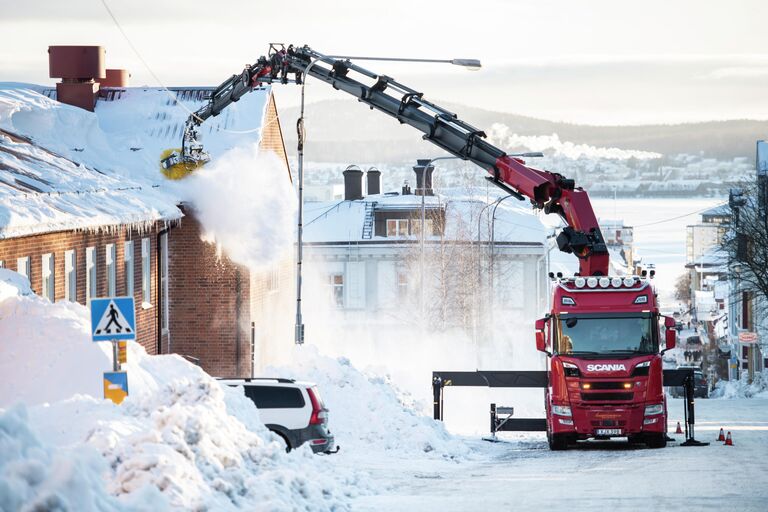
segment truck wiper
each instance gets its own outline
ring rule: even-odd
[[[598,355],[601,353],[594,351],[572,351],[567,353],[561,354],[559,355]]]

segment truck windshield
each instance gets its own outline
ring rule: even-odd
[[[558,354],[567,354],[577,356],[609,356],[643,354],[652,354],[658,352],[658,342],[654,332],[652,315],[648,314],[611,316],[599,315],[571,315],[559,317],[557,324],[557,341],[555,349]]]

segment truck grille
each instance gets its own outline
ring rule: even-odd
[[[583,401],[632,401],[634,394],[633,392],[624,392],[622,393],[582,393],[581,397]]]
[[[594,381],[589,383],[590,385],[590,389],[597,390],[611,390],[624,389],[624,381],[618,382],[608,382]]]

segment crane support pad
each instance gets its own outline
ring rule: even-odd
[[[440,382],[442,386],[498,387],[521,388],[546,388],[548,384],[547,371],[486,371],[478,370],[476,371],[433,371],[433,382]]]

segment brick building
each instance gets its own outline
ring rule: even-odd
[[[290,254],[264,271],[253,271],[230,260],[215,244],[206,241],[192,204],[184,204],[160,174],[158,163],[161,150],[179,146],[184,122],[189,113],[203,105],[214,88],[202,87],[170,88],[129,87],[123,82],[97,88],[93,113],[56,102],[56,89],[48,87],[0,90],[0,103],[24,113],[23,123],[12,117],[0,120],[0,217],[0,265],[28,276],[34,291],[53,300],[74,300],[85,305],[90,297],[134,294],[137,309],[137,337],[149,353],[178,353],[196,360],[210,374],[220,376],[251,376],[255,364],[262,367],[270,349],[266,344],[285,334],[288,343],[291,339],[291,324],[284,329],[264,320],[291,300],[292,279]],[[261,150],[275,153],[284,166],[284,180],[291,180],[276,106],[270,88],[256,90],[203,126],[204,143],[214,160],[230,148],[256,143]],[[231,172],[259,172],[256,168]]]

